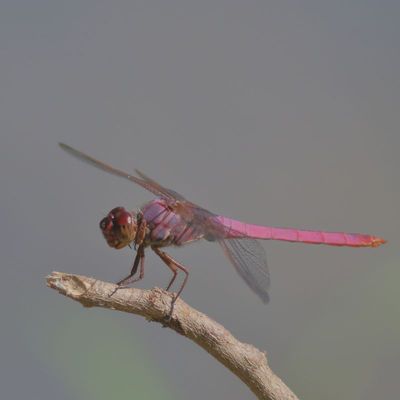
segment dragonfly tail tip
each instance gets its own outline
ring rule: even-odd
[[[379,247],[379,246],[384,244],[387,243],[387,240],[384,239],[379,237],[373,237],[371,243],[371,247]]]

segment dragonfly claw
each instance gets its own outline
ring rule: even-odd
[[[116,285],[115,289],[108,295],[109,298],[113,296],[118,290],[123,289],[129,288],[129,286],[123,285]]]

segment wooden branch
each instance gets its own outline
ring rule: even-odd
[[[168,321],[165,319],[170,309],[172,294],[158,288],[150,290],[144,290],[136,288],[122,289],[116,292],[113,296],[109,297],[115,288],[114,284],[104,282],[88,277],[58,272],[53,272],[47,279],[47,286],[57,290],[62,294],[79,302],[86,307],[101,307],[136,314],[144,317],[148,320],[161,323],[193,341],[204,349],[241,379],[259,399],[276,400],[293,400],[297,398],[285,384],[272,372],[267,362],[266,354],[253,346],[239,341],[225,328],[202,313],[192,308],[179,298],[176,302],[172,318]]]

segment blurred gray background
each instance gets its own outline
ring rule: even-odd
[[[2,399],[109,399],[113,398],[180,399],[253,399],[246,386],[188,340],[137,317],[98,309],[86,309],[46,288],[45,276],[54,270],[85,274],[114,282],[128,273],[133,256],[129,248],[118,252],[107,247],[97,223],[114,206],[137,207],[152,197],[140,188],[77,161],[58,149],[57,142],[62,141],[129,172],[137,168],[214,212],[259,224],[368,233],[384,236],[390,243],[378,249],[352,249],[270,242],[265,242],[272,277],[271,302],[267,307],[242,282],[216,245],[204,241],[170,253],[190,268],[190,280],[183,294],[184,300],[222,323],[237,337],[267,351],[271,367],[302,399],[354,399],[397,398],[400,356],[399,268],[400,140],[400,96],[399,1],[113,1],[4,1],[0,1],[0,97],[1,269],[0,390]],[[165,286],[170,272],[149,252],[142,287]]]

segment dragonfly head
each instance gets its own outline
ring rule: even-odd
[[[120,249],[130,244],[135,238],[137,230],[137,225],[135,213],[129,212],[124,207],[116,207],[109,212],[106,217],[101,220],[99,225],[103,235],[109,246],[116,249]]]

